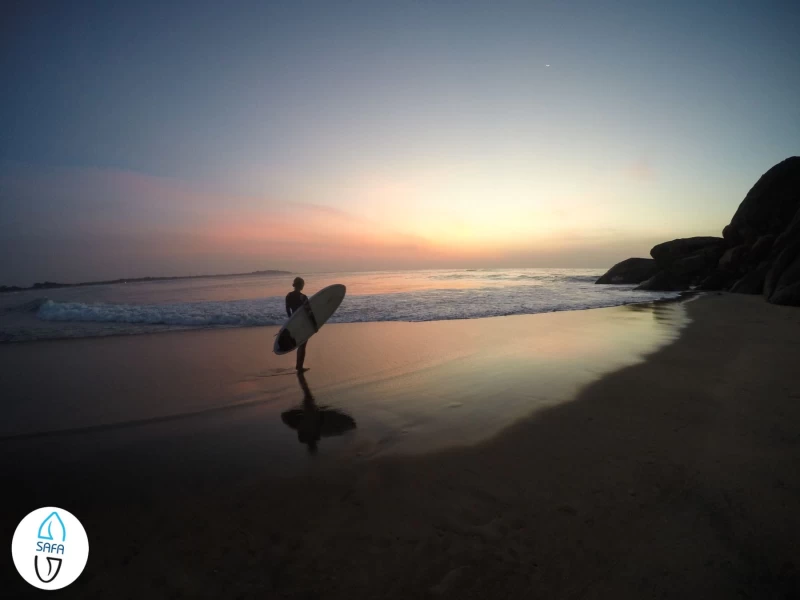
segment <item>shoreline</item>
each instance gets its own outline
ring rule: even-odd
[[[0,339],[0,348],[4,345],[13,345],[32,344],[42,342],[57,342],[87,339],[158,335],[206,331],[245,329],[267,329],[273,327],[279,330],[282,325],[220,325],[202,326],[159,324],[144,324],[139,326],[156,328],[163,327],[164,329],[152,331],[115,332],[56,337],[44,337],[33,339]],[[535,313],[521,313],[506,315],[497,315],[475,318],[460,318],[413,321],[360,321],[355,323],[426,323],[444,321],[468,321],[537,315],[564,312],[575,312],[597,310],[624,306],[662,304],[687,301],[713,292],[694,290],[680,292],[678,296],[670,298],[657,298],[645,301],[636,301],[608,306],[580,308],[573,308],[564,310],[546,311]],[[73,323],[84,323],[94,325],[105,325],[107,322],[87,321],[69,321]],[[35,317],[37,323],[44,322]],[[350,323],[330,323],[334,324],[352,324]],[[117,326],[117,322],[109,322]],[[57,323],[61,321],[48,321]]]
[[[690,323],[656,350],[580,385],[568,401],[537,408],[483,441],[415,454],[372,453],[375,443],[348,449],[323,439],[320,455],[300,462],[279,447],[292,439],[278,440],[278,459],[250,454],[254,468],[238,472],[211,419],[201,430],[209,445],[193,462],[183,453],[170,478],[155,479],[144,454],[128,455],[115,448],[85,470],[50,483],[50,495],[34,490],[29,480],[12,477],[17,492],[2,529],[11,529],[33,500],[66,508],[83,520],[92,544],[89,567],[64,597],[107,597],[124,588],[131,597],[167,598],[179,593],[200,597],[463,598],[512,597],[585,598],[789,597],[800,592],[795,540],[800,539],[800,449],[796,424],[800,421],[800,388],[795,375],[800,316],[795,309],[766,304],[760,297],[714,294],[683,303]],[[414,362],[385,388],[400,397],[408,385],[448,399],[463,398],[481,379],[454,388],[478,364],[491,368],[494,388],[477,389],[483,403],[492,400],[490,389],[503,400],[486,408],[508,407],[515,395],[555,394],[552,363],[533,371],[532,358],[563,351],[567,379],[582,373],[575,346],[544,345],[528,349],[525,361],[509,364],[503,348],[492,347],[471,362],[467,354],[423,372]],[[619,307],[605,311],[570,311],[540,321],[526,345],[546,336],[545,321],[556,323],[562,337],[575,327],[588,344],[591,320],[573,318],[578,312],[590,312],[618,328],[652,315],[654,325],[668,313]],[[459,341],[488,333],[452,322],[432,328]],[[343,379],[341,395],[312,385],[320,403],[357,393],[359,383]],[[251,428],[253,419],[267,410],[279,415],[280,407],[270,404],[237,417]],[[349,328],[349,335],[384,334],[388,328]],[[174,440],[176,453],[198,435],[192,430]],[[151,446],[153,464],[165,462],[164,446]],[[598,351],[637,342],[633,336],[598,347]],[[81,453],[96,447],[98,436],[88,436]],[[370,425],[355,412],[360,431]],[[446,420],[453,428],[456,413],[449,412]],[[478,421],[491,415],[478,407]],[[16,587],[21,596],[35,592]],[[156,442],[154,427],[147,444]]]
[[[479,409],[478,387],[491,394],[497,375],[520,380],[523,361],[550,381],[542,391],[544,401],[566,398],[574,386],[596,379],[598,372],[626,364],[672,338],[683,324],[681,302],[649,302],[593,309],[470,319],[412,322],[333,323],[321,329],[309,347],[310,386],[328,402],[342,404],[354,410],[407,412],[404,406],[415,405],[407,420],[431,411],[414,397],[438,390],[463,402],[464,397],[473,397],[472,406]],[[20,425],[0,427],[0,440],[31,438],[140,425],[263,403],[265,398],[285,402],[296,390],[295,377],[274,377],[293,374],[294,356],[274,356],[269,346],[277,326],[196,329],[163,333],[157,336],[129,335],[86,338],[0,345],[0,359],[17,375],[5,384],[9,399],[28,398],[12,411]],[[392,389],[391,378],[400,376],[411,395],[403,401],[404,392]],[[123,390],[109,407],[106,395],[115,388]],[[525,396],[516,390],[514,404],[526,407]],[[83,390],[77,396],[72,392],[56,403],[63,390]],[[501,422],[509,419],[499,414],[491,420]],[[590,343],[583,338],[589,334],[598,338]],[[440,416],[443,428],[450,417]],[[21,425],[36,420],[38,427]],[[458,381],[472,379],[472,387]]]

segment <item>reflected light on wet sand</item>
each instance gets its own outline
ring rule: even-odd
[[[676,338],[688,319],[680,302],[472,320],[405,323],[328,324],[310,343],[306,363],[311,368],[301,385],[290,366],[295,357],[277,357],[269,351],[275,328],[251,328],[53,342],[0,347],[0,357],[14,375],[4,383],[10,403],[0,443],[8,461],[43,451],[58,468],[73,463],[135,456],[137,461],[152,460],[151,472],[198,482],[198,473],[219,478],[221,465],[228,476],[292,473],[391,454],[415,454],[480,442],[543,409],[572,400],[583,387],[607,373],[635,363]],[[342,427],[332,437],[307,431],[309,398],[343,423],[348,418],[358,427]],[[303,439],[314,439],[314,453],[298,442],[298,426]],[[48,376],[40,376],[45,364]]]
[[[343,347],[358,346],[362,353],[320,353],[315,363],[327,373],[361,372],[361,379],[347,379],[324,390],[326,402],[340,407],[359,417],[360,429],[352,448],[361,457],[389,453],[418,453],[446,447],[476,443],[494,435],[507,426],[540,410],[571,399],[586,385],[608,372],[636,363],[676,338],[687,321],[684,308],[679,302],[637,306],[466,321],[417,324],[383,324],[382,330],[344,326],[336,335]],[[318,371],[310,381],[324,378]]]

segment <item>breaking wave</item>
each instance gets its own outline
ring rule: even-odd
[[[0,308],[0,314],[19,313],[32,313],[38,311],[42,305],[49,301],[47,298],[39,298],[19,304]]]
[[[212,287],[202,281],[87,287],[52,291],[50,299],[14,294],[0,298],[0,343],[37,340],[149,333],[191,328],[279,326],[286,320],[284,297],[272,281],[231,279],[215,280]],[[470,270],[318,274],[314,276],[315,289],[337,282],[346,282],[351,292],[330,321],[334,323],[454,320],[599,308],[675,297],[677,293],[658,293],[633,290],[634,286],[606,286],[593,284],[600,273],[587,269],[480,269]]]
[[[280,312],[280,303],[248,300],[242,301],[183,303],[160,305],[141,305],[57,302],[46,300],[38,310],[38,318],[47,321],[72,321],[191,326],[197,327],[220,326],[259,326],[280,324],[284,319]]]
[[[421,321],[466,319],[606,307],[630,303],[651,301],[658,298],[671,297],[676,294],[656,294],[609,287],[591,285],[582,290],[580,285],[572,289],[569,294],[557,294],[551,287],[523,286],[515,288],[498,288],[435,290],[347,297],[330,322]],[[266,326],[283,324],[285,317],[282,297],[219,302],[202,302],[149,305],[64,302],[45,301],[38,310],[37,318],[46,321],[122,323],[197,327],[234,326]]]

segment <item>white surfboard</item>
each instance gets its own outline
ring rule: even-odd
[[[289,353],[305,342],[320,329],[339,307],[346,294],[346,287],[341,284],[335,284],[324,288],[309,298],[305,304],[291,315],[276,336],[273,351],[279,355]]]

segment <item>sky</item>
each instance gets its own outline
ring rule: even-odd
[[[43,2],[27,0],[4,4],[0,29],[0,244],[0,284],[251,271],[273,268],[304,272],[428,268],[537,267],[607,267],[630,256],[647,256],[653,244],[679,237],[719,235],[756,179],[774,164],[800,152],[800,2],[503,1],[441,0],[236,2]]]

